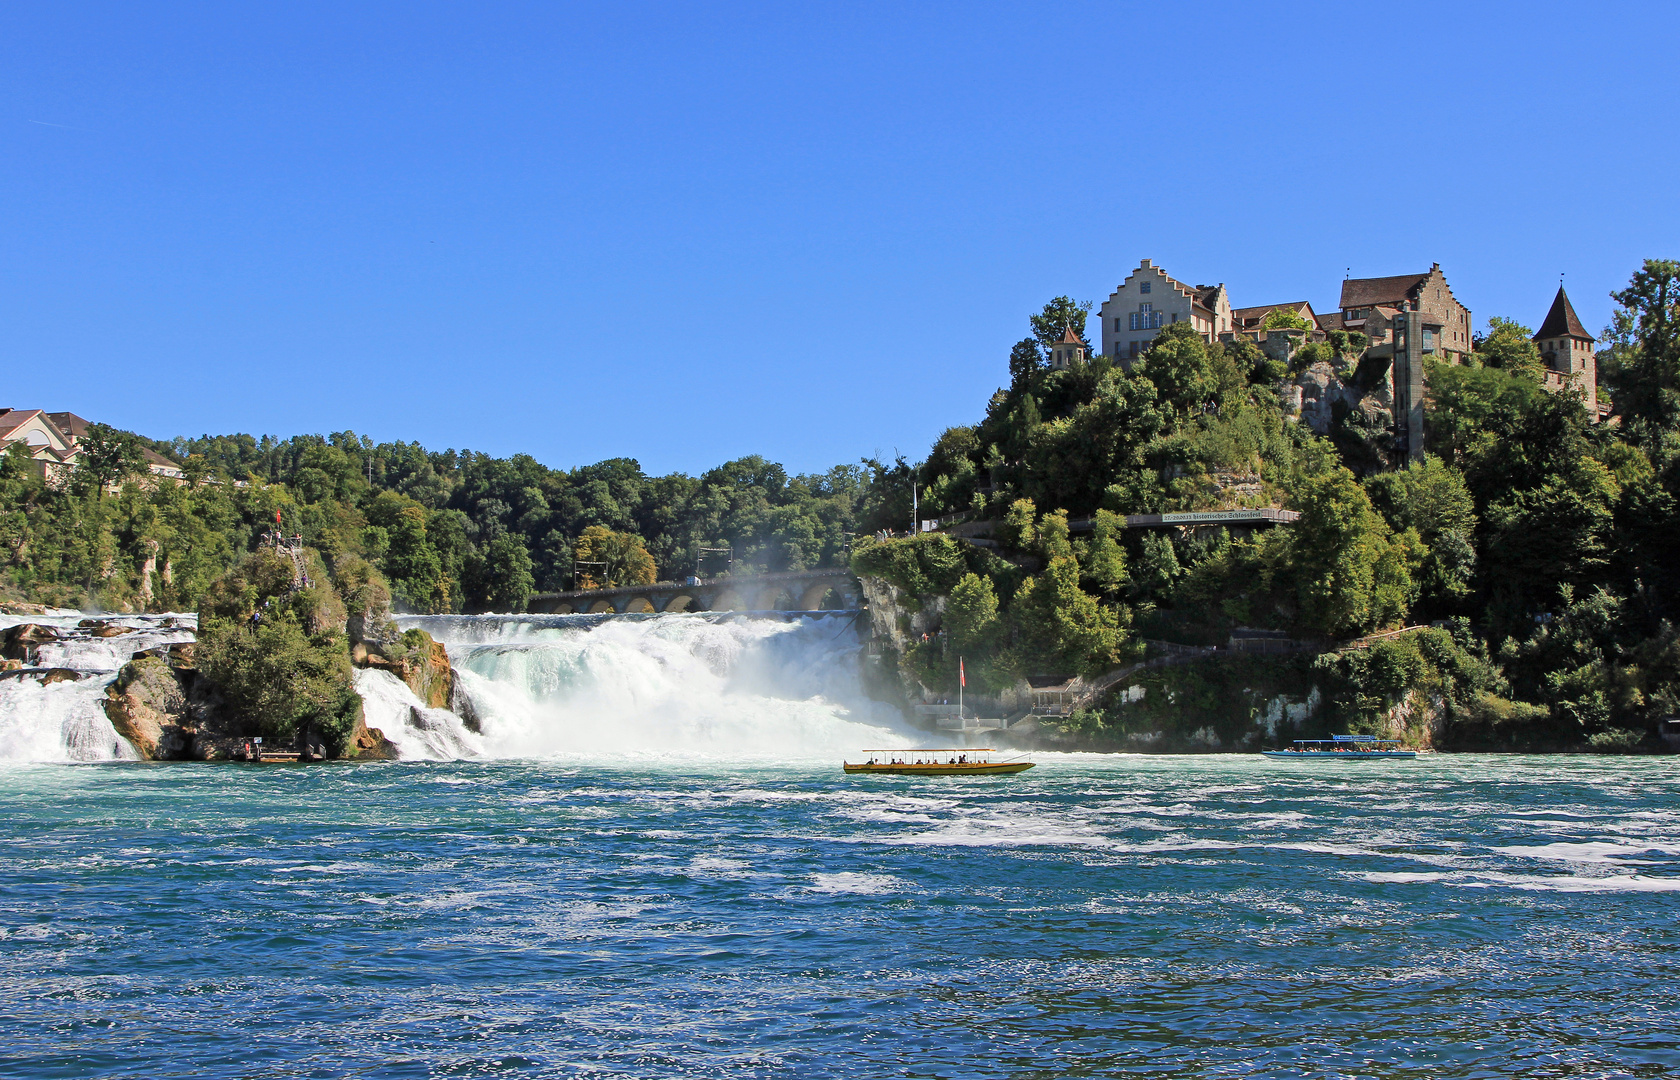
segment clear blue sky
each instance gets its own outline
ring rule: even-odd
[[[1342,277],[1415,272],[1438,260],[1479,323],[1499,314],[1538,324],[1562,274],[1589,329],[1607,322],[1608,296],[1645,257],[1679,257],[1680,5],[1647,3],[673,5],[162,4],[12,4],[0,9],[0,406],[66,409],[147,434],[355,432],[572,465],[631,455],[650,471],[695,471],[755,451],[803,472],[899,449],[917,458],[943,427],[978,420],[1032,311],[1057,293],[1100,302],[1145,255],[1191,283],[1226,282],[1237,305],[1304,299],[1333,308]]]

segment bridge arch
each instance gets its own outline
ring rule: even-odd
[[[721,611],[734,611],[749,610],[747,599],[740,590],[730,589],[721,593],[714,605],[712,610]]]
[[[659,610],[674,613],[692,610],[695,603],[695,597],[685,593],[668,598]]]
[[[613,613],[615,609],[611,601],[606,599],[600,599],[589,605],[588,614]]]
[[[805,587],[799,599],[799,609],[809,611],[822,610],[825,602],[831,593],[835,592],[833,587],[828,581],[820,581]]]
[[[650,600],[645,597],[628,597],[619,609],[621,613],[655,613],[656,609]]]

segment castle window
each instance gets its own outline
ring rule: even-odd
[[[1151,282],[1145,281],[1140,283],[1139,288],[1140,294],[1151,294]]]

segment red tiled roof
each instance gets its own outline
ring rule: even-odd
[[[1084,344],[1083,340],[1074,330],[1070,323],[1065,329],[1063,337],[1059,341],[1060,344],[1071,344],[1080,345]]]
[[[1537,333],[1533,336],[1535,340],[1568,336],[1592,341],[1597,340],[1583,328],[1563,288],[1560,286],[1551,308]]]

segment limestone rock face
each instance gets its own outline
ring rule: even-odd
[[[79,628],[88,630],[90,636],[98,638],[112,638],[136,632],[136,628],[112,624],[106,620],[84,619],[77,624]]]
[[[127,663],[106,692],[105,711],[116,731],[132,743],[147,760],[174,759],[184,757],[192,742],[193,725],[187,697],[175,672],[164,659],[154,656],[140,656]]]
[[[364,715],[358,711],[357,721],[345,751],[345,756],[365,760],[396,760],[400,758],[400,753],[397,747],[387,739],[379,728],[371,728],[366,725]]]
[[[25,667],[22,661],[8,659],[0,662],[0,678],[10,678],[27,679],[46,685],[69,681],[78,681],[89,674],[75,669],[59,667],[45,668]]]
[[[395,641],[386,643],[359,641],[352,647],[351,660],[357,666],[386,670],[402,680],[427,707],[449,709],[454,696],[455,678],[445,647],[420,630],[411,630]]]

